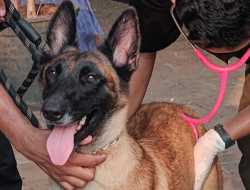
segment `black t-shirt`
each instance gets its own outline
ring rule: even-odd
[[[141,36],[141,52],[155,52],[159,50],[163,49],[168,46],[172,43],[178,38],[180,33],[173,20],[170,13],[170,9],[172,5],[171,0],[131,0],[129,5],[134,7],[137,11],[138,16],[139,20]]]

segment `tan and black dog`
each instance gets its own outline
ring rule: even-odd
[[[127,121],[126,117],[127,111],[128,84],[131,75],[136,68],[140,43],[140,35],[137,16],[134,8],[129,8],[121,14],[113,26],[106,40],[95,52],[82,52],[77,49],[76,36],[76,19],[73,4],[69,1],[65,1],[61,5],[51,21],[47,34],[47,41],[41,53],[41,66],[43,67],[40,78],[40,83],[43,93],[44,103],[41,110],[43,121],[52,132],[47,142],[47,147],[52,160],[56,164],[60,165],[64,164],[73,149],[84,154],[96,154],[107,153],[107,160],[97,167],[94,180],[87,183],[84,189],[91,190],[192,190],[194,183],[194,167],[193,148],[196,142],[194,132],[186,122],[180,118],[180,114],[185,113],[192,117],[198,117],[193,111],[181,105],[169,103],[154,103],[143,105],[131,120]],[[219,163],[216,159],[205,185],[204,190],[222,190],[222,177]],[[78,143],[89,135],[93,135],[92,143],[80,147]],[[203,135],[205,131],[203,125],[198,125],[199,136]],[[58,190],[63,189],[53,181],[51,189]]]

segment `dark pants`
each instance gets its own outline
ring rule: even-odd
[[[239,168],[239,170],[240,176],[246,189],[246,190],[250,190],[250,135],[247,136],[237,141],[238,145],[239,148],[242,153],[242,157],[240,161]],[[243,87],[243,91],[241,99],[240,98],[239,112],[246,108],[249,104],[250,106],[250,74],[247,74],[245,78],[245,82]],[[248,71],[249,67],[249,65],[246,65],[246,71]]]
[[[1,131],[0,132],[0,190],[21,190],[22,185],[22,181],[19,174],[16,166],[17,166],[13,151],[12,147],[10,143],[6,137],[5,137]]]

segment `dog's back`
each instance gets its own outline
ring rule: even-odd
[[[127,124],[128,133],[138,142],[145,153],[154,165],[155,171],[155,184],[161,185],[162,172],[168,174],[168,189],[193,189],[194,179],[194,167],[193,148],[196,142],[193,129],[180,116],[181,112],[193,117],[197,118],[196,113],[192,110],[181,105],[170,103],[160,102],[156,103],[144,104],[140,108]],[[208,178],[203,189],[209,189],[213,190],[218,189],[222,189],[222,176],[219,162],[217,158],[216,158]],[[201,124],[196,125],[200,136],[202,136],[205,132],[205,127]],[[143,166],[141,167],[145,168],[148,166]],[[154,189],[160,189],[159,187]]]

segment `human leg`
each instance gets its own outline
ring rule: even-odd
[[[22,181],[18,172],[16,165],[17,165],[16,162],[14,155],[13,150],[10,143],[6,137],[5,137],[1,131],[0,132],[0,190],[21,190],[22,185]]]
[[[244,185],[247,190],[250,190],[250,148],[250,135],[247,136],[237,141],[238,145],[239,148],[242,153],[242,156],[239,165],[239,173]],[[240,100],[239,111],[239,112],[246,108],[249,104],[250,106],[250,74],[249,74],[245,76],[245,81],[244,83],[242,96]],[[246,72],[249,68],[249,65],[246,65]]]

